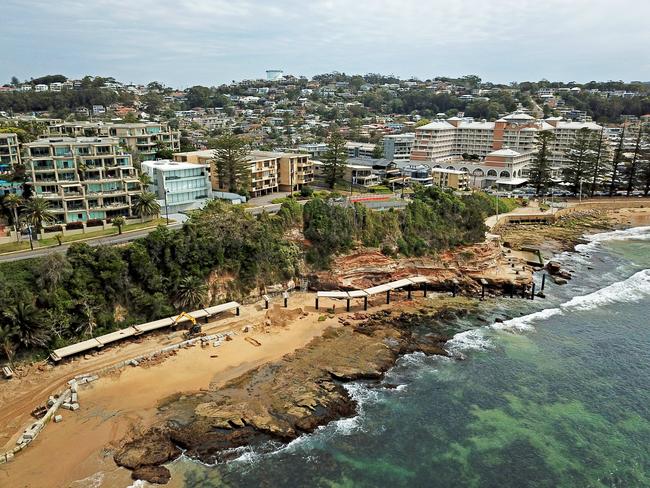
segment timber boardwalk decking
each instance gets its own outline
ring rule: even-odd
[[[51,359],[56,362],[73,355],[92,350],[123,339],[140,335],[144,333],[175,325],[178,315],[146,323],[136,325],[94,338],[54,350],[50,355]],[[198,310],[187,313],[191,316],[196,319],[204,318],[206,321],[220,313],[235,309],[237,317],[239,314],[240,303],[234,301]],[[179,323],[184,321],[190,319],[181,319]]]

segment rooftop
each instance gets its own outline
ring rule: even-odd
[[[141,163],[143,167],[148,168],[154,168],[161,171],[168,171],[188,169],[205,168],[209,165],[195,164],[196,163],[179,162],[168,160],[157,160],[155,161],[145,161]]]

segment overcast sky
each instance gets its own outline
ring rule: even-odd
[[[0,82],[7,82],[15,75],[22,80],[49,74],[62,74],[75,78],[88,74],[110,76],[125,82],[161,81],[171,86],[214,85],[233,80],[264,77],[265,69],[278,68],[289,74],[309,76],[334,70],[349,73],[375,72],[424,78],[476,74],[487,80],[502,82],[547,79],[569,81],[610,80],[650,80],[650,0],[62,0],[0,0]]]

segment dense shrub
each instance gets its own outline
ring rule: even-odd
[[[307,198],[311,197],[314,193],[314,191],[312,187],[305,185],[301,188],[300,193],[301,197]]]
[[[71,222],[66,224],[66,230],[82,229],[84,227],[83,222]]]

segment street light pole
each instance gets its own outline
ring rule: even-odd
[[[169,191],[170,190],[166,189],[164,191],[165,213],[166,211],[166,224],[169,225],[169,217],[168,206],[167,195]]]
[[[28,224],[28,231],[30,246],[31,250],[33,251],[34,249],[32,237],[32,233],[31,224]]]

